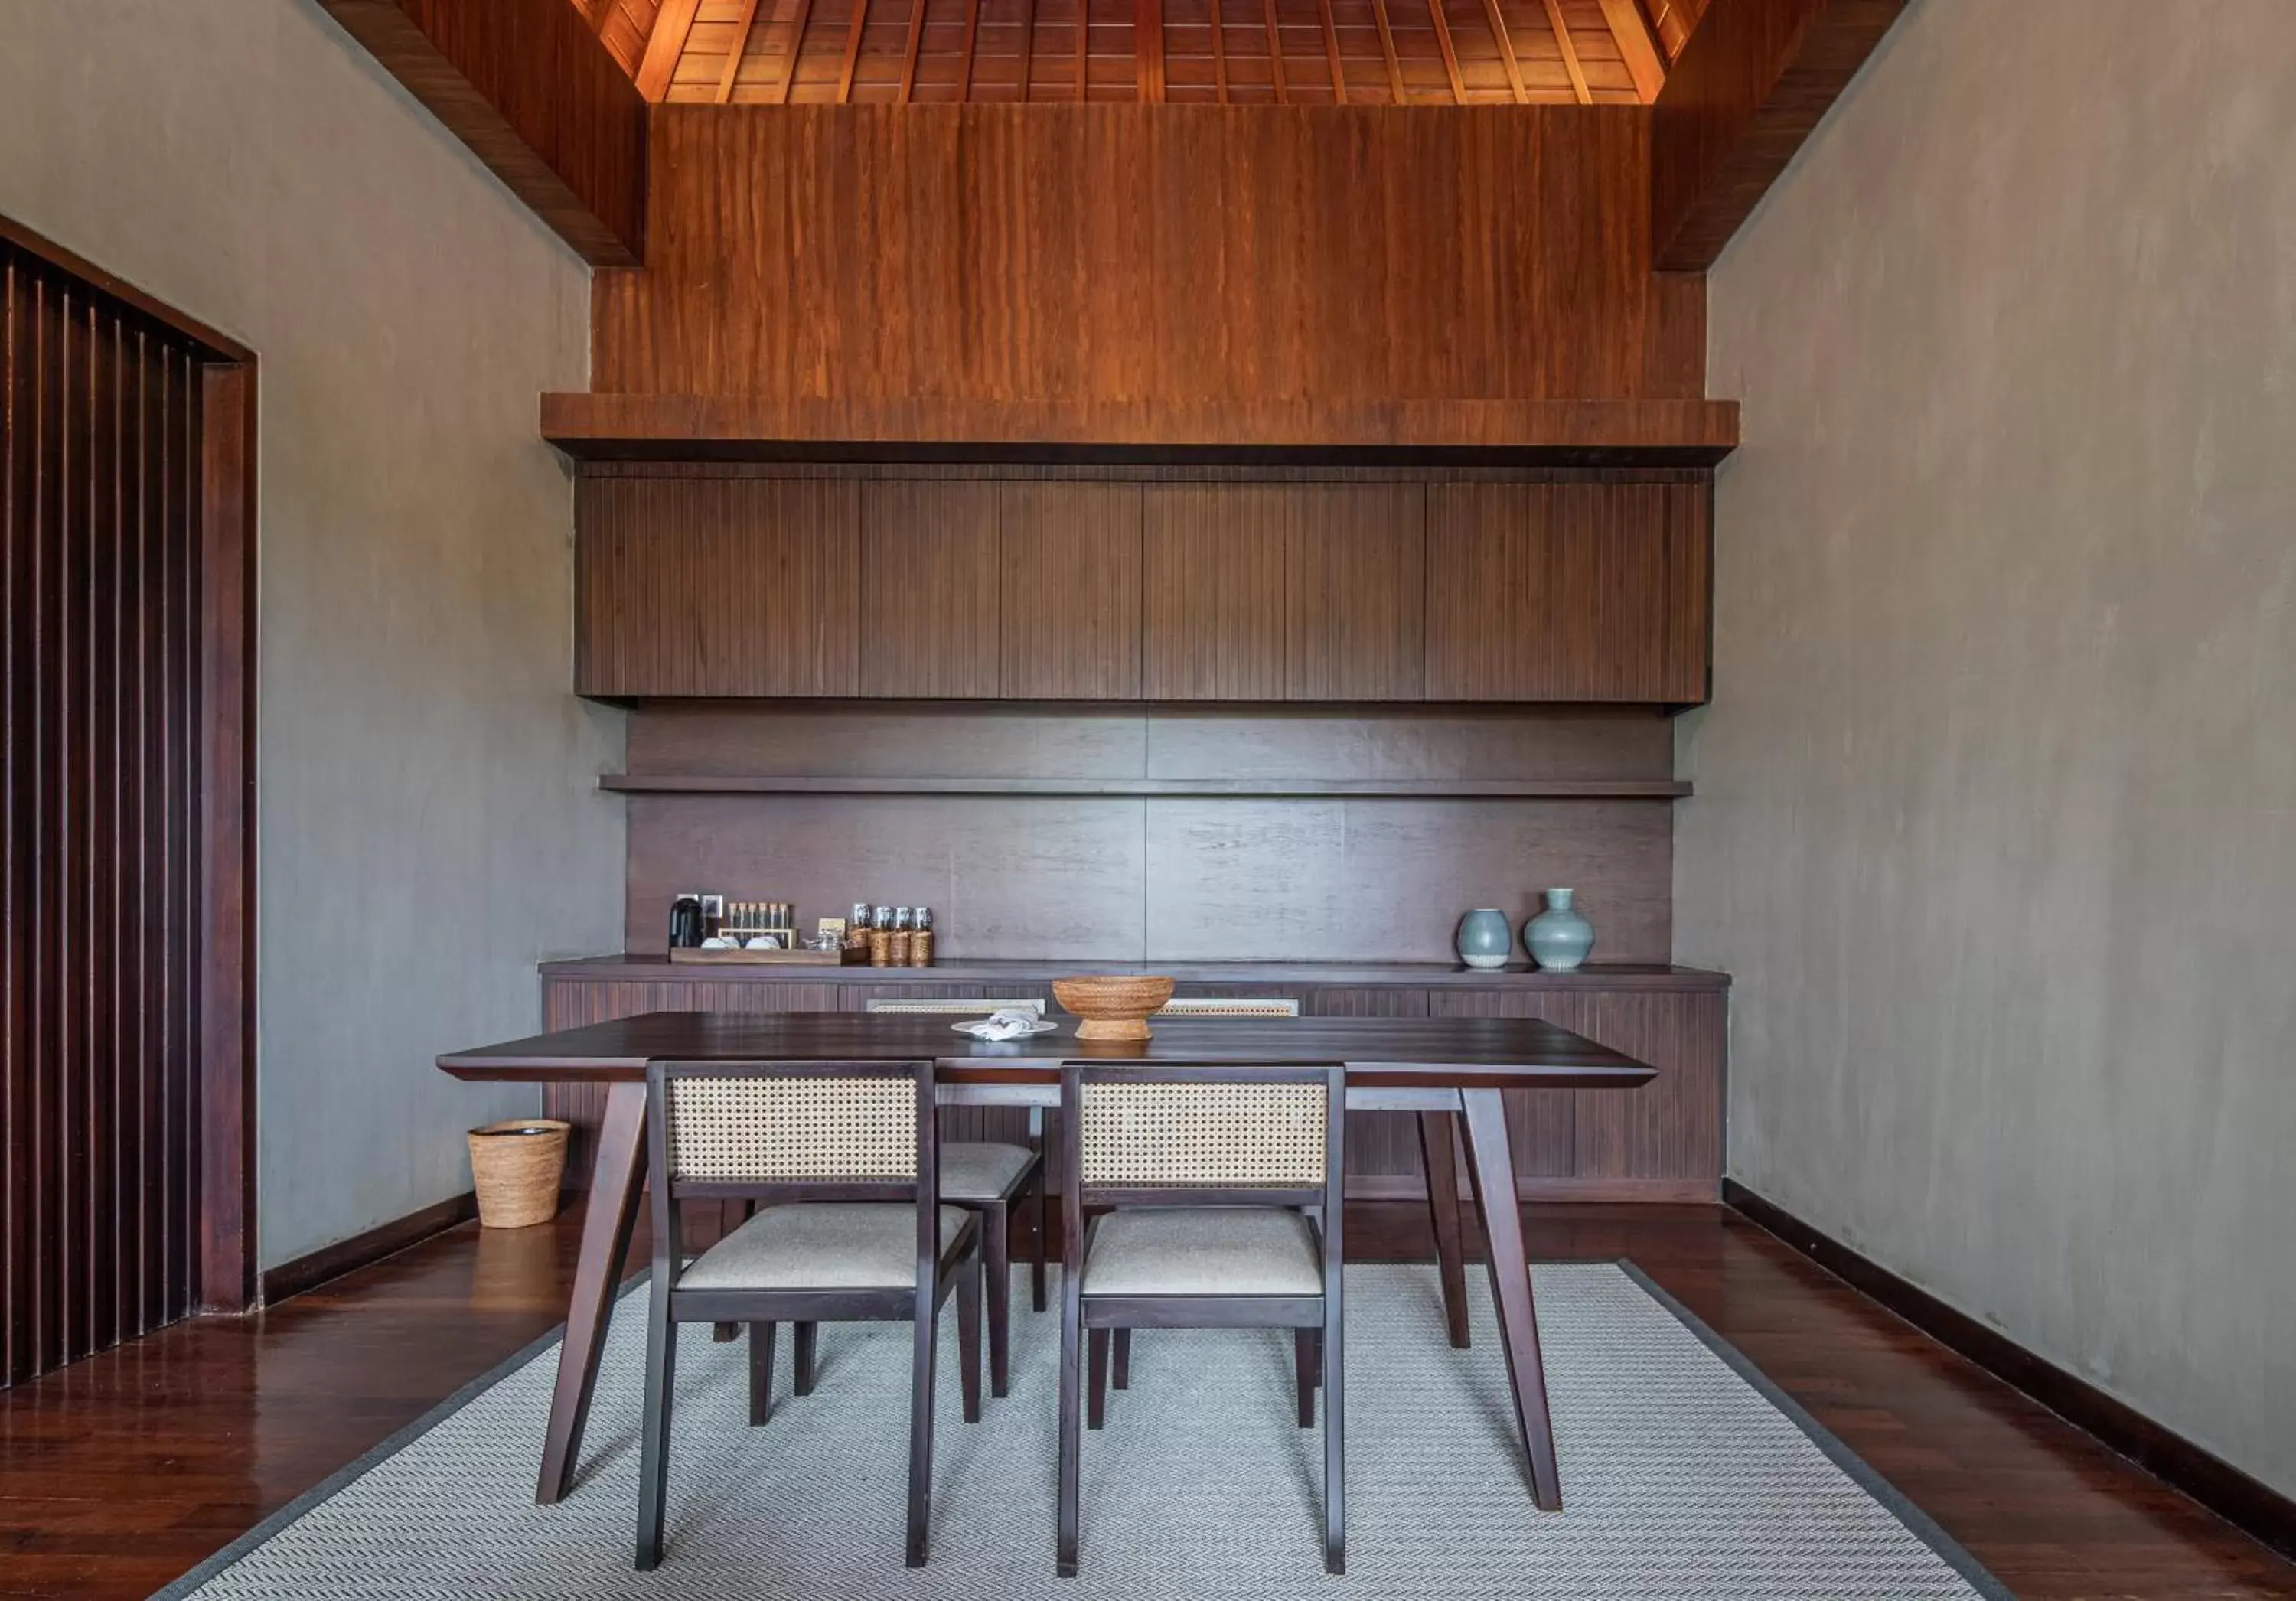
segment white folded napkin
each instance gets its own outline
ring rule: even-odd
[[[966,1025],[966,1031],[985,1040],[1002,1040],[1022,1037],[1034,1033],[1042,1018],[1031,1011],[1020,1008],[1006,1008]]]

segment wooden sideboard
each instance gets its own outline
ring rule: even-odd
[[[1179,996],[1296,997],[1308,1016],[1518,1016],[1546,1019],[1659,1068],[1656,1080],[1635,1093],[1546,1091],[1510,1096],[1510,1129],[1521,1196],[1544,1200],[1715,1202],[1720,1190],[1728,978],[1719,973],[1676,967],[1609,965],[1566,975],[1517,969],[1486,974],[1434,964],[1181,964],[1156,966],[1179,979]],[[545,1027],[553,1030],[654,1011],[858,1011],[877,998],[1049,998],[1052,978],[1078,972],[1139,971],[1138,964],[964,961],[927,969],[706,969],[674,966],[660,957],[613,956],[551,963],[543,965]],[[1374,1199],[1419,1195],[1423,1182],[1414,1128],[1407,1116],[1358,1112],[1350,1119],[1350,1194]],[[545,1111],[578,1125],[570,1183],[587,1183],[587,1135],[603,1112],[602,1090],[563,1085],[546,1092]],[[1024,1112],[960,1107],[947,1113],[951,1137],[1017,1139],[1024,1131]]]
[[[578,489],[577,692],[627,700],[693,697],[1225,702],[1447,702],[1698,704],[1709,696],[1710,475],[1702,471],[1210,472],[1170,469],[1083,475],[1011,468],[783,470],[686,464],[588,468]]]

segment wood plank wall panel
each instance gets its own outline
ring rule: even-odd
[[[1600,988],[1539,991],[1510,986],[1465,991],[1408,987],[1189,983],[1178,991],[1188,996],[1283,995],[1299,998],[1308,1016],[1531,1016],[1555,1022],[1658,1066],[1660,1077],[1635,1093],[1534,1091],[1506,1097],[1519,1189],[1527,1198],[1642,1201],[1714,1201],[1719,1193],[1726,997],[1721,991]],[[861,1009],[872,995],[964,998],[1021,997],[1042,993],[1032,984],[613,981],[554,978],[545,982],[545,1026],[553,1029],[656,1010],[784,1011]],[[1349,1115],[1349,1194],[1370,1198],[1416,1197],[1425,1192],[1414,1120],[1407,1115],[1357,1112]],[[603,1092],[569,1086],[545,1090],[546,1112],[577,1122],[577,1155],[569,1162],[569,1185],[587,1185],[589,1136],[603,1113]],[[1017,1140],[1025,1130],[1024,1113],[969,1108],[953,1114],[952,1137]]]
[[[637,89],[581,12],[564,0],[320,0],[332,15],[542,219],[594,266],[636,267],[644,254],[647,221],[647,108]]]
[[[1254,437],[1255,408],[1437,399],[1696,399],[1703,395],[1703,286],[1652,276],[1648,245],[1646,117],[1634,108],[1428,108],[1401,118],[1373,106],[1203,108],[1184,116],[1137,105],[657,107],[650,170],[658,227],[645,273],[603,276],[594,292],[593,389],[603,391],[846,402],[880,411],[895,439],[912,401],[1179,406],[1226,419],[1216,439]]]
[[[1011,699],[1137,700],[1142,691],[1142,488],[1135,483],[1001,482],[998,490],[1002,543],[1000,587],[1010,610],[1002,644],[1001,694]]]
[[[1424,681],[1424,489],[1418,484],[1198,484],[1151,485],[1145,491],[1144,545],[1146,602],[1143,651],[1144,692],[1149,699],[1376,701],[1420,699]]]
[[[5,1058],[0,1083],[0,1383],[17,1382],[184,1316],[199,1293],[200,1166],[197,971],[200,765],[201,354],[188,341],[0,238],[0,540],[5,619],[4,923],[0,934]]]
[[[1905,9],[1906,0],[1713,0],[1685,39],[1652,111],[1649,189],[1655,259],[1668,273],[1705,272]]]
[[[993,697],[999,694],[1002,626],[997,488],[992,483],[891,480],[864,484],[861,493],[860,693],[865,696],[937,699]]]
[[[1431,485],[1429,498],[1426,693],[1431,699],[1691,702],[1706,698],[1708,492],[1695,485],[1475,484]]]
[[[577,491],[576,677],[578,692],[588,694],[733,694],[803,697],[853,696],[860,693],[860,490],[856,483],[836,480],[679,479],[654,480],[583,479]]]

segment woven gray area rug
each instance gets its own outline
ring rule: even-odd
[[[1111,1393],[1107,1428],[1085,1435],[1081,1576],[1063,1581],[1053,1571],[1057,1318],[1015,1304],[1013,1392],[969,1427],[957,1413],[953,1314],[945,1318],[931,1566],[902,1565],[908,1339],[906,1325],[824,1326],[816,1392],[791,1399],[787,1338],[780,1342],[773,1421],[747,1427],[743,1345],[714,1345],[705,1326],[684,1330],[670,1466],[667,1558],[652,1574],[631,1570],[644,1296],[625,1297],[614,1319],[577,1490],[556,1507],[530,1499],[555,1358],[554,1343],[520,1359],[281,1514],[162,1595],[243,1597],[635,1597],[676,1601],[767,1597],[1108,1601],[1319,1597],[1440,1601],[1488,1597],[1824,1597],[1840,1601],[2006,1596],[1997,1581],[1695,1320],[1624,1265],[1569,1263],[1534,1269],[1566,1507],[1548,1515],[1531,1505],[1485,1285],[1472,1279],[1474,1351],[1455,1353],[1446,1343],[1432,1268],[1367,1265],[1348,1268],[1349,1573],[1333,1579],[1320,1566],[1320,1432],[1296,1426],[1288,1332],[1144,1332],[1136,1336],[1129,1391]]]

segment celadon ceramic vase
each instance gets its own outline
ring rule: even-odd
[[[1468,912],[1458,925],[1454,945],[1462,961],[1471,968],[1494,969],[1505,966],[1512,952],[1513,940],[1510,921],[1504,912],[1496,908],[1480,908]]]
[[[1523,928],[1523,943],[1535,962],[1544,970],[1560,972],[1574,970],[1581,965],[1594,945],[1595,932],[1589,922],[1573,907],[1574,891],[1569,888],[1551,888],[1544,892],[1547,909],[1528,920]]]

